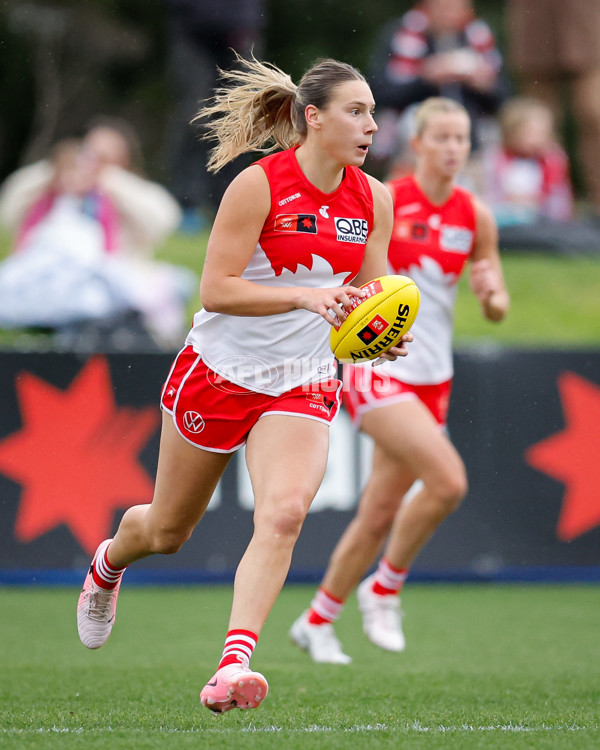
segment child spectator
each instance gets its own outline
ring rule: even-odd
[[[570,179],[568,157],[556,138],[553,113],[543,101],[527,97],[515,97],[504,105],[499,116],[501,143],[487,152],[483,159],[486,200],[490,205],[500,226],[533,222],[542,217],[558,221],[566,221],[573,218],[574,210],[573,192]]]
[[[600,229],[591,221],[581,221],[574,218],[575,207],[567,154],[556,138],[553,110],[542,100],[523,96],[512,98],[503,105],[499,115],[501,139],[498,145],[485,150],[482,159],[481,196],[491,207],[499,227],[499,244],[502,250],[546,251],[564,253],[596,253],[600,251]]]

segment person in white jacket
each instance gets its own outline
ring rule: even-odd
[[[167,345],[181,336],[185,315],[185,301],[197,289],[197,279],[191,271],[155,261],[151,258],[161,244],[179,225],[181,213],[178,203],[164,187],[143,177],[134,169],[139,146],[127,124],[107,118],[94,123],[81,142],[70,141],[59,145],[51,157],[22,168],[8,177],[0,191],[0,223],[15,235],[14,252],[0,267],[0,288],[5,294],[0,306],[0,325],[7,327],[25,327],[35,325],[53,327],[79,320],[103,318],[125,308],[139,310],[147,328],[158,343]],[[31,301],[41,297],[45,306]],[[56,310],[50,309],[53,297],[56,301]],[[35,288],[44,279],[45,289]]]

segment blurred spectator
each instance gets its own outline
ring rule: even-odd
[[[508,0],[506,17],[511,68],[524,94],[545,100],[552,108],[560,123],[568,109],[571,105],[577,133],[579,160],[592,210],[600,223],[600,88],[600,0]]]
[[[146,179],[135,171],[140,168],[141,152],[134,132],[120,120],[104,118],[93,123],[82,141],[68,140],[57,144],[49,158],[20,169],[6,180],[0,191],[0,220],[15,236],[14,252],[0,266],[0,326],[7,328],[39,327],[64,330],[83,322],[114,320],[133,311],[139,313],[144,327],[159,345],[170,345],[180,337],[185,325],[185,300],[195,292],[197,279],[190,271],[152,260],[151,256],[157,247],[179,224],[181,213],[176,201],[163,187]]]
[[[597,252],[600,248],[600,228],[574,220],[574,202],[567,154],[557,140],[553,112],[544,101],[527,97],[514,97],[503,105],[499,117],[501,141],[498,146],[486,150],[483,155],[481,196],[492,209],[499,227],[499,244],[502,249],[541,250],[560,252]]]
[[[411,137],[412,107],[431,96],[444,96],[458,101],[467,109],[472,121],[473,154],[486,139],[486,125],[495,133],[494,116],[508,93],[508,84],[504,73],[502,57],[496,46],[493,33],[484,21],[476,17],[470,0],[422,0],[400,18],[389,23],[383,30],[371,62],[370,82],[377,105],[379,130],[370,153],[385,165],[393,157],[398,172],[397,151],[406,152],[404,171],[411,171],[412,163],[408,146]]]
[[[489,149],[483,154],[484,174],[484,198],[492,208],[499,226],[534,222],[541,217],[562,221],[572,219],[574,212],[573,192],[570,179],[568,158],[565,151],[556,139],[554,117],[551,109],[541,100],[525,97],[515,97],[505,103],[499,114],[501,141],[499,145]]]
[[[261,50],[265,2],[261,0],[165,0],[169,13],[169,79],[174,102],[167,142],[171,190],[184,211],[182,230],[194,232],[200,230],[215,213],[225,189],[240,168],[239,162],[228,165],[215,175],[207,173],[206,166],[210,146],[190,124],[202,103],[212,96],[218,80],[218,68],[229,69],[235,64],[235,52],[246,58],[252,50],[258,58]]]

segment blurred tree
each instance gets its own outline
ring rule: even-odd
[[[163,0],[0,0],[0,85],[5,103],[0,112],[0,180],[16,167],[46,153],[49,145],[62,137],[80,134],[88,120],[99,113],[126,117],[140,133],[149,173],[159,180],[165,176],[165,129],[171,101],[166,82],[166,11]],[[277,63],[297,80],[316,58],[330,56],[343,59],[366,71],[377,34],[388,20],[405,12],[413,3],[409,0],[285,0],[268,0],[264,58]],[[504,3],[493,0],[477,0],[476,9],[491,24],[502,42],[501,14]]]
[[[150,76],[160,81],[163,64],[160,46],[162,5],[160,0],[105,0],[37,2],[22,2],[7,0],[0,9],[0,27],[7,42],[0,52],[3,88],[11,97],[12,106],[2,110],[0,128],[3,145],[2,176],[21,164],[28,163],[46,155],[51,144],[64,137],[81,133],[90,119],[99,113],[124,116],[143,132],[147,131],[140,91],[151,91]],[[164,92],[160,97],[163,110],[166,99]],[[16,128],[14,122],[26,123],[24,127]],[[25,91],[20,94],[22,81],[26,82]]]

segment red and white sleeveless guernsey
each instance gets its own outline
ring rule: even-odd
[[[437,384],[451,379],[453,374],[452,343],[457,282],[473,249],[476,233],[476,214],[472,195],[463,188],[455,187],[448,201],[439,206],[432,204],[420,188],[412,175],[389,183],[394,197],[394,227],[388,255],[389,273],[406,275],[414,280],[421,292],[420,309],[412,329],[414,340],[409,346],[409,356],[382,365],[377,369],[409,384]]]
[[[265,157],[257,162],[267,174],[271,192],[271,208],[252,257],[241,277],[258,284],[272,287],[301,286],[315,288],[333,288],[350,283],[362,265],[366,241],[373,225],[373,197],[367,178],[361,170],[352,166],[346,167],[341,185],[332,193],[324,194],[308,181],[299,165],[294,148]],[[255,317],[233,316],[201,310],[194,317],[194,324],[186,340],[210,368],[223,377],[248,389],[276,396],[298,386],[330,379],[337,372],[329,344],[329,325],[321,316],[303,309],[275,315]]]

